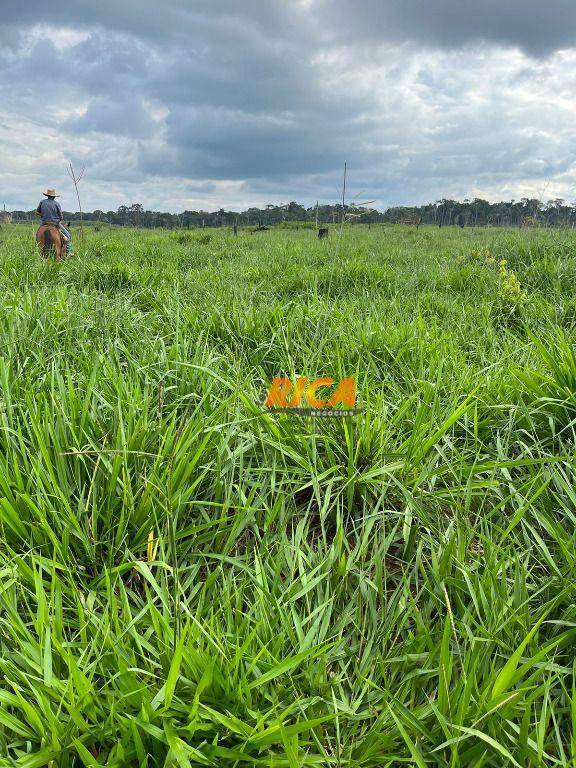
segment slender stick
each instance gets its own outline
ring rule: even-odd
[[[78,185],[80,181],[83,177],[85,172],[85,166],[83,166],[82,170],[79,175],[76,175],[75,171],[71,162],[69,162],[68,173],[73,181],[77,197],[78,204],[80,215],[80,225],[81,241],[83,248],[84,246],[83,214],[81,202]]]
[[[341,223],[341,232],[344,225],[346,210],[345,205],[346,207],[345,201],[346,193],[347,171],[347,162],[345,162],[344,165],[343,186],[342,189],[342,200]]]
[[[342,189],[342,202],[341,200],[342,208],[341,214],[340,233],[339,238],[342,239],[344,223],[345,221],[345,202],[346,192],[347,170],[347,162],[345,162],[344,165],[343,186]]]

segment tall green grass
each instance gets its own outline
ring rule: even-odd
[[[0,765],[27,768],[93,766],[420,766],[576,766],[575,592],[576,248],[571,232],[355,227],[320,243],[309,230],[234,235],[230,232],[90,232],[83,253],[59,265],[39,260],[29,230],[15,226],[0,231],[0,631]],[[362,414],[351,421],[311,420],[267,414],[261,407],[269,380],[278,375],[356,376]],[[504,259],[527,295],[518,301],[506,291],[497,266]]]

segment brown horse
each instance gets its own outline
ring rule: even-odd
[[[64,243],[60,232],[57,225],[47,224],[43,224],[38,229],[36,235],[36,242],[40,250],[41,254],[44,258],[49,258],[53,252],[55,261],[61,261],[62,254],[64,247]]]

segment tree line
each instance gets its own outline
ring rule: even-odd
[[[397,224],[474,227],[481,226],[515,227],[524,226],[561,227],[573,228],[576,223],[576,207],[562,199],[543,201],[527,198],[515,201],[491,203],[479,198],[460,201],[445,199],[424,205],[391,207],[384,211],[367,207],[337,204],[306,207],[296,202],[283,205],[270,204],[262,208],[253,207],[241,212],[224,210],[212,211],[185,211],[180,214],[147,210],[139,203],[121,206],[115,211],[96,210],[90,213],[83,213],[83,221],[97,224],[149,228],[190,228],[234,226],[247,227],[288,225],[297,223],[309,226],[341,222],[343,215],[347,222],[367,224]],[[14,211],[4,214],[15,222],[35,220],[34,211]],[[65,219],[72,221],[80,220],[80,213],[65,212]]]

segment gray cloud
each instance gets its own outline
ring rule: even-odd
[[[224,179],[261,178],[283,178],[313,170],[317,173],[325,172],[339,165],[343,153],[351,154],[353,148],[333,131],[323,131],[316,114],[301,114],[296,118],[286,115],[262,115],[228,111],[224,109],[191,109],[183,107],[174,109],[167,122],[168,139],[166,151],[151,156],[144,152],[141,160],[143,168],[153,172],[173,174],[180,167],[185,167],[191,176]],[[179,148],[174,155],[173,147]]]
[[[149,0],[89,3],[73,0],[64,6],[32,0],[18,8],[13,2],[4,10],[0,39],[7,42],[0,55],[0,142],[10,149],[0,161],[0,175],[7,180],[15,201],[26,198],[28,185],[60,180],[68,156],[87,166],[86,187],[95,201],[89,207],[108,205],[112,195],[120,202],[141,189],[157,201],[178,209],[204,198],[223,204],[266,202],[271,199],[337,197],[343,160],[349,161],[354,186],[382,204],[427,200],[437,195],[497,195],[510,188],[520,193],[548,182],[556,195],[570,192],[569,174],[574,160],[574,38],[576,6],[566,0],[538,4],[530,0],[435,0],[365,0],[360,4],[334,0],[247,0],[241,4],[230,0],[169,0],[160,6]]]
[[[287,38],[291,33],[307,35],[298,22],[304,17],[309,27],[314,24],[313,32],[348,43],[357,42],[359,36],[365,39],[402,41],[408,39],[434,46],[460,46],[477,40],[519,46],[532,53],[541,54],[572,46],[576,38],[576,7],[572,0],[481,0],[435,0],[431,3],[420,0],[364,0],[360,3],[352,3],[347,0],[311,0],[306,6],[294,0],[246,0],[241,4],[231,0],[168,0],[161,5],[141,0],[101,0],[97,3],[86,3],[82,0],[71,0],[65,4],[48,4],[42,0],[30,0],[24,4],[9,3],[2,11],[3,25],[18,29],[41,22],[90,28],[97,26],[143,37],[154,42],[204,38],[219,28],[220,37],[229,36],[231,43],[249,29],[260,35]]]
[[[314,16],[324,27],[328,36],[345,43],[360,38],[373,42],[409,40],[434,47],[459,47],[470,43],[485,42],[517,46],[536,56],[548,54],[556,50],[573,46],[576,40],[576,4],[570,0],[480,0],[435,0],[431,2],[416,0],[363,0],[360,13],[358,5],[347,0],[317,0],[313,5]]]
[[[155,123],[141,101],[130,93],[125,100],[121,103],[108,97],[99,97],[91,99],[85,112],[81,116],[73,118],[63,124],[63,128],[74,133],[96,132],[142,139],[150,138],[153,134],[155,127]]]

